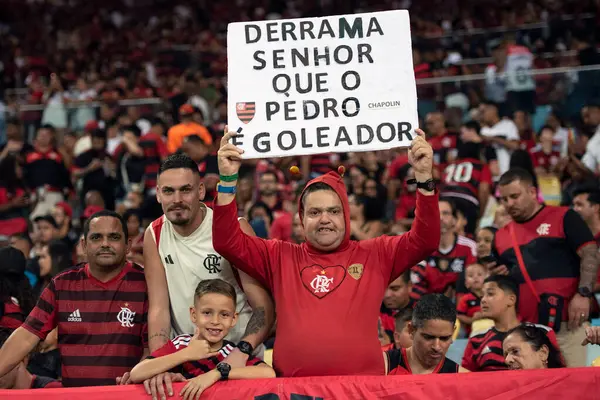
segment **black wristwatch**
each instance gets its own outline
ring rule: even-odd
[[[579,287],[577,292],[580,296],[589,298],[593,297],[594,294],[589,288],[585,287]]]
[[[217,370],[221,375],[221,380],[226,380],[228,379],[231,368],[232,367],[228,364],[224,362],[220,362],[217,366],[216,368]]]
[[[432,179],[428,179],[427,181],[423,182],[419,182],[418,183],[416,179],[409,179],[411,180],[407,180],[407,184],[416,184],[418,189],[422,189],[426,191],[435,191],[436,185],[434,180]]]
[[[245,341],[240,341],[237,346],[238,349],[243,353],[249,356],[251,356],[254,351],[254,350],[253,346],[249,343]]]

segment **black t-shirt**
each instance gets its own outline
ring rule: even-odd
[[[107,179],[103,168],[99,168],[91,172],[90,172],[83,177],[83,188],[84,192],[94,189],[104,192],[106,187]],[[104,160],[107,156],[105,152],[91,149],[76,157],[74,161],[74,165],[76,168],[83,169],[87,167],[95,159]]]

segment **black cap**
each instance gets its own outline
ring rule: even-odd
[[[19,276],[24,275],[25,271],[26,263],[26,259],[21,251],[10,246],[0,248],[0,275],[12,275]]]
[[[42,221],[45,221],[51,224],[53,227],[58,228],[58,225],[56,221],[52,215],[43,215],[36,217],[34,220],[35,223]]]

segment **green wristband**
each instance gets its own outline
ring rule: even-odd
[[[222,175],[219,175],[220,180],[224,182],[234,182],[238,180],[238,175],[236,172],[235,174],[226,176]]]

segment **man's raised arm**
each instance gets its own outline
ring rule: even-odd
[[[417,137],[412,141],[409,153],[409,161],[412,165],[417,183],[419,187],[417,197],[414,221],[410,231],[397,237],[380,237],[380,251],[384,252],[386,262],[384,268],[390,268],[390,281],[394,280],[408,268],[410,268],[426,258],[438,248],[440,239],[440,230],[439,195],[436,189],[430,190],[423,187],[426,183],[432,183],[433,175],[433,151],[431,146],[425,139],[423,130],[417,129]]]
[[[144,237],[143,249],[144,261],[144,270],[148,291],[149,310],[148,311],[148,344],[150,352],[156,351],[169,341],[171,328],[170,321],[170,303],[167,282],[164,267],[158,252],[157,245],[151,231],[151,226],[146,231]]]
[[[213,212],[213,246],[216,251],[236,267],[257,280],[267,288],[271,288],[271,277],[269,252],[273,252],[274,247],[278,246],[278,242],[265,240],[247,235],[242,231],[238,222],[237,205],[235,201],[235,195],[238,177],[238,172],[241,165],[241,155],[244,151],[228,142],[236,133],[226,130],[218,152],[218,161],[220,181],[217,187],[218,195],[215,202]]]

